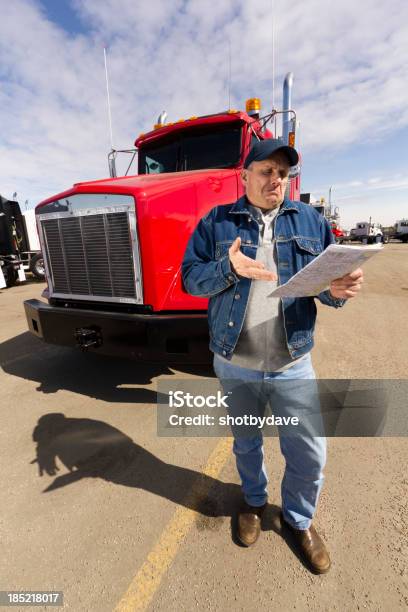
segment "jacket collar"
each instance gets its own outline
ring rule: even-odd
[[[251,216],[251,214],[247,206],[248,202],[246,195],[242,195],[233,205],[229,211],[229,214],[243,214]],[[299,212],[299,203],[291,200],[285,197],[283,202],[280,208],[282,213],[285,210]]]

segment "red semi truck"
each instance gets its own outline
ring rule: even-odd
[[[34,299],[24,302],[29,331],[46,342],[125,357],[171,363],[207,363],[209,359],[207,317],[207,300],[188,295],[182,287],[181,264],[187,242],[199,219],[215,206],[235,201],[244,191],[239,177],[244,159],[254,141],[273,136],[266,128],[266,120],[275,118],[277,110],[261,118],[257,98],[247,101],[247,112],[233,110],[166,124],[160,121],[153,130],[139,136],[135,142],[138,153],[138,174],[81,183],[40,203],[36,209],[37,224],[44,260],[48,288],[42,293],[49,303]],[[284,82],[284,108],[282,112],[283,142],[293,144],[296,117],[290,102],[293,77],[289,72]],[[300,176],[296,168],[289,183],[289,197],[299,199]]]

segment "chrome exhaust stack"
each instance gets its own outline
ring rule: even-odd
[[[294,76],[292,72],[288,72],[285,77],[283,87],[283,105],[282,128],[282,139],[285,145],[289,145],[289,133],[295,131],[295,125],[296,119],[292,117],[293,111],[291,113],[292,99],[292,92]]]

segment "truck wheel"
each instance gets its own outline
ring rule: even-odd
[[[40,280],[44,280],[45,278],[45,274],[44,261],[43,257],[41,253],[38,253],[31,258],[30,265],[30,270],[36,278]]]

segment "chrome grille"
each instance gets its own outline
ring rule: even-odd
[[[123,208],[115,213],[111,207],[107,210],[97,210],[79,211],[76,215],[68,212],[41,216],[41,225],[49,274],[51,278],[53,295],[73,296],[106,299],[110,301],[130,302],[134,303],[141,302],[139,263],[135,267],[135,257],[139,254],[134,249],[132,234],[136,230],[131,226],[130,211]]]

